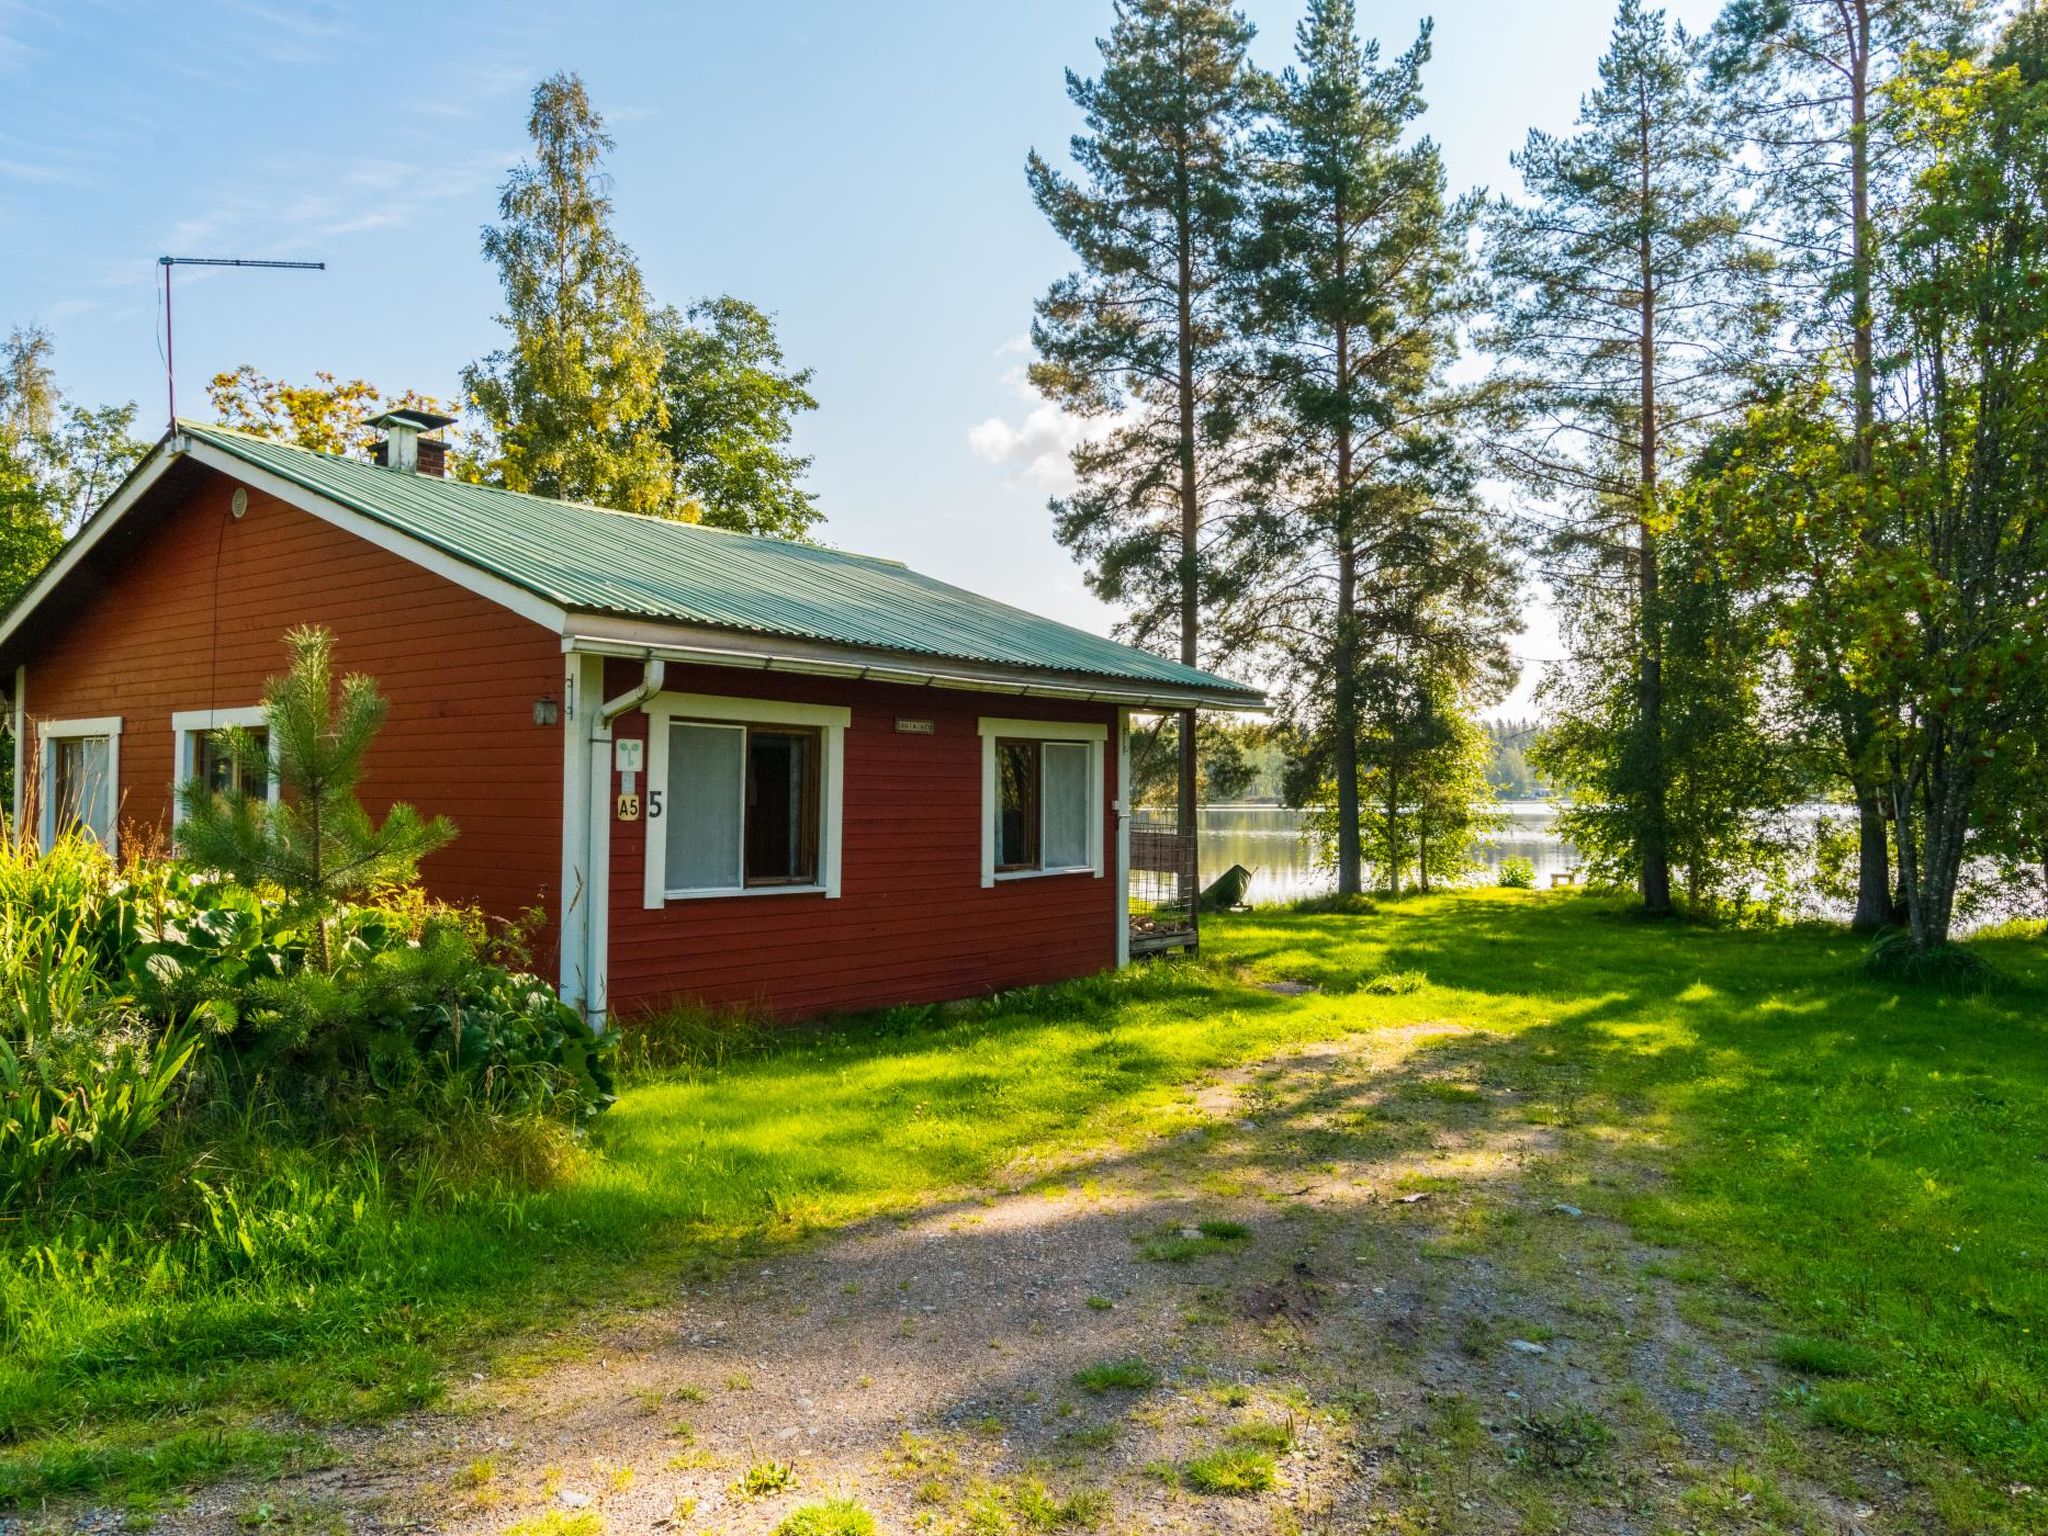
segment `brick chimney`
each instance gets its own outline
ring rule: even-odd
[[[411,408],[400,408],[386,412],[366,423],[386,434],[372,448],[374,463],[401,473],[415,473],[444,477],[447,445],[443,440],[422,436],[453,424],[456,418]]]

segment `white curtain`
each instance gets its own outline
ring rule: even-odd
[[[1093,853],[1088,844],[1092,787],[1089,781],[1090,750],[1085,744],[1050,742],[1044,744],[1042,774],[1043,833],[1042,866],[1049,869],[1092,865]]]
[[[743,727],[677,723],[671,726],[666,839],[666,885],[673,891],[736,889],[743,884],[741,860],[745,731]]]

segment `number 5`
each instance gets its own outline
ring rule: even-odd
[[[663,805],[663,797],[662,792],[650,788],[647,795],[647,812],[649,819],[657,819],[662,815]]]

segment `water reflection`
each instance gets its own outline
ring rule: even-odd
[[[1205,883],[1235,863],[1254,871],[1248,899],[1254,904],[1282,903],[1326,892],[1334,887],[1334,872],[1318,862],[1317,851],[1304,831],[1305,812],[1276,806],[1224,804],[1200,807],[1200,861]],[[1577,867],[1578,851],[1555,833],[1555,806],[1545,801],[1503,802],[1500,808],[1510,816],[1509,825],[1485,841],[1478,850],[1481,867],[1472,878],[1490,882],[1502,859],[1518,855],[1529,859],[1536,868],[1538,886],[1548,887],[1552,874]]]

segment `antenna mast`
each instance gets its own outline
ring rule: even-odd
[[[229,258],[200,258],[163,255],[157,259],[163,275],[165,318],[165,356],[170,430],[176,432],[175,377],[172,308],[172,269],[177,266],[195,266],[325,271],[325,262]]]

